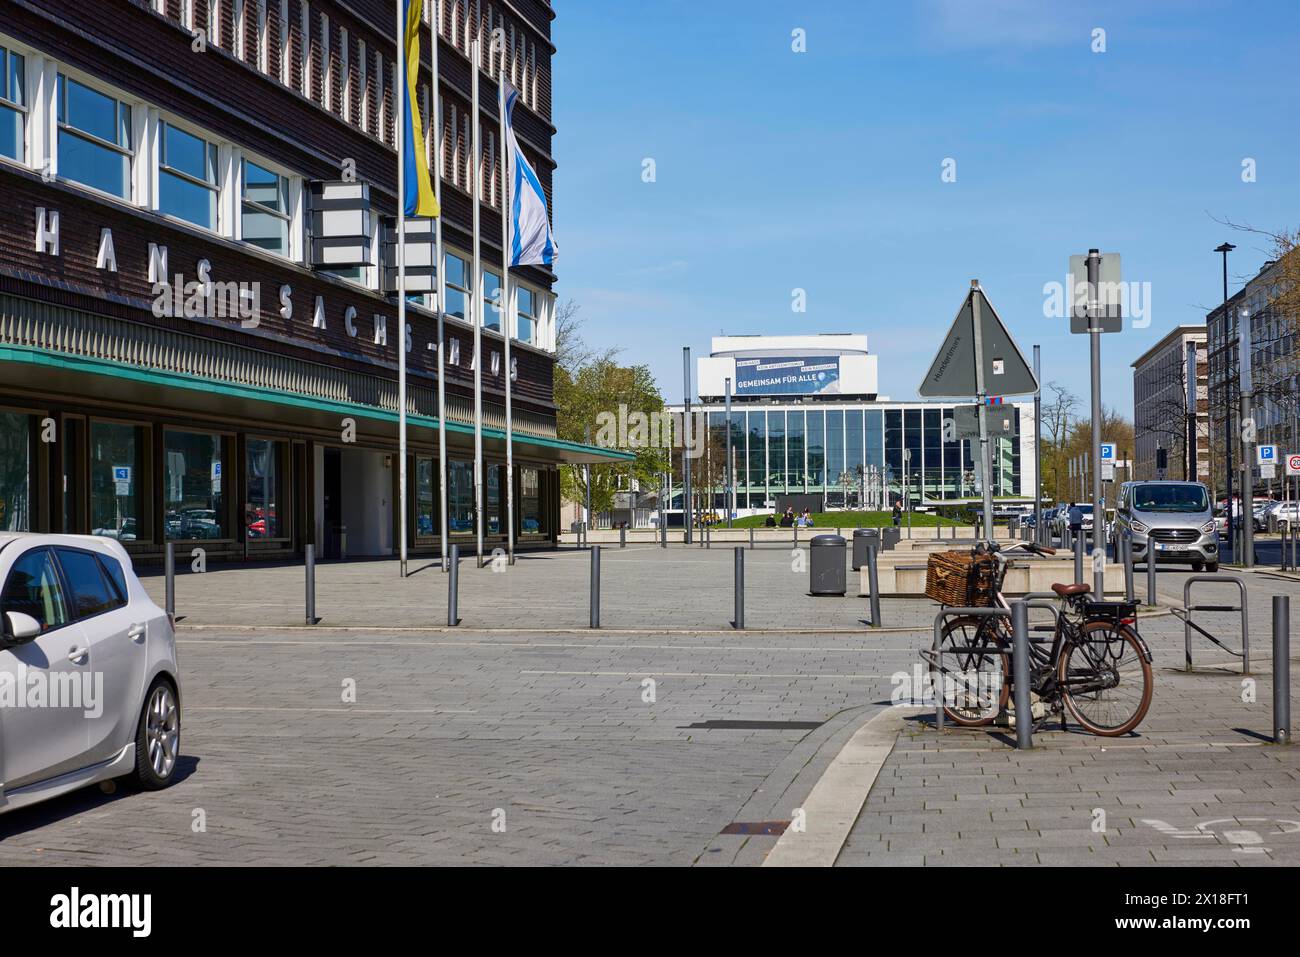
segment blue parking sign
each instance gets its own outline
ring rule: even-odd
[[[1276,462],[1277,458],[1277,445],[1259,445],[1257,448],[1257,460],[1258,464],[1270,464]]]

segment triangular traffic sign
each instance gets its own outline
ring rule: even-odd
[[[1038,385],[1031,368],[981,288],[973,284],[929,370],[917,391],[920,396],[928,398],[977,396],[980,391],[977,381],[975,354],[975,313],[979,314],[983,371],[983,390],[986,394],[1005,395],[1031,394],[1037,391]]]

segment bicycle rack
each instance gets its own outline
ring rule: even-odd
[[[969,617],[986,618],[1001,617],[1010,618],[1011,612],[1007,609],[996,607],[965,608],[957,607],[943,607],[934,619],[932,648],[928,653],[923,650],[920,655],[931,664],[931,675],[938,674],[932,681],[936,707],[935,716],[935,729],[942,733],[944,726],[943,708],[944,698],[943,678],[948,674],[942,663],[941,635],[943,623],[950,617]]]
[[[1242,659],[1242,674],[1248,674],[1250,669],[1249,647],[1248,598],[1246,584],[1237,576],[1215,575],[1193,575],[1186,580],[1184,587],[1184,606],[1171,608],[1171,612],[1185,623],[1185,671],[1193,672],[1192,645],[1192,630],[1194,629],[1225,652]],[[1240,612],[1242,619],[1242,650],[1238,652],[1227,647],[1215,636],[1192,620],[1193,614],[1198,611],[1205,612]],[[1224,583],[1231,582],[1239,588],[1240,605],[1191,605],[1191,590],[1194,583]]]
[[[1000,607],[989,609],[960,609],[956,607],[945,607],[935,617],[935,640],[929,651],[923,650],[920,656],[930,663],[932,675],[938,673],[931,681],[935,695],[935,731],[944,731],[944,689],[943,680],[949,669],[944,667],[944,650],[940,643],[944,622],[950,618],[1011,618],[1011,610]],[[1057,604],[1061,597],[1053,592],[1030,592],[1022,599],[1028,610],[1043,609],[1052,612],[1053,623],[1049,625],[1030,625],[1030,632],[1051,632],[1056,636],[1057,620],[1062,616]],[[1052,715],[1047,714],[1035,719],[1031,709],[1030,717],[1031,727],[1035,731],[1052,720]],[[1030,636],[1031,644],[1043,644],[1051,638],[1037,638]],[[1062,729],[1065,728],[1065,712],[1062,708],[1061,719]],[[1006,680],[1011,681],[1011,675],[1006,675]]]

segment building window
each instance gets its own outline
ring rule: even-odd
[[[166,539],[186,540],[227,538],[223,491],[224,438],[220,435],[169,430],[165,434],[165,466],[166,486],[164,499]]]
[[[417,541],[433,537],[438,532],[436,476],[436,462],[432,457],[417,456],[416,461],[415,518],[416,535]]]
[[[483,277],[483,309],[482,324],[484,328],[500,332],[502,327],[501,279],[499,275],[488,270],[484,270]]]
[[[25,58],[21,55],[0,47],[0,155],[22,162],[26,161],[25,148],[26,99],[25,94]]]
[[[523,535],[535,535],[544,533],[544,526],[542,508],[540,470],[526,467],[520,469],[520,530]]]
[[[144,454],[148,444],[146,428],[129,424],[92,421],[89,428],[90,446],[90,526],[92,534],[125,540],[135,540],[139,537],[148,501],[142,490],[146,473]]]
[[[167,123],[163,123],[162,128],[159,185],[159,211],[213,231],[216,227],[218,198],[218,149],[216,145]]]
[[[485,470],[486,501],[485,508],[485,533],[490,534],[501,534],[501,474],[504,470],[502,466],[486,465]]]
[[[445,294],[446,302],[443,310],[446,315],[466,320],[468,313],[467,305],[471,292],[467,280],[469,270],[467,262],[460,257],[450,252],[445,252],[446,277],[445,284]]]
[[[250,244],[286,256],[290,255],[289,179],[248,160],[243,160],[242,239]]]
[[[287,516],[284,478],[288,445],[282,441],[249,438],[246,443],[246,481],[245,526],[249,540],[286,538],[288,534],[287,522],[281,522],[282,516]]]
[[[31,416],[19,413],[0,412],[0,531],[30,531],[30,488],[32,464],[32,449]]]
[[[448,515],[449,531],[456,533],[467,533],[475,530],[474,513],[474,496],[473,463],[466,461],[450,461],[448,472]]]
[[[516,337],[519,341],[534,344],[537,319],[536,307],[537,303],[536,294],[528,287],[518,286],[516,296],[517,300]]]
[[[132,111],[130,106],[61,74],[58,78],[57,101],[59,173],[61,177],[125,199],[131,199],[131,163],[133,154]]]

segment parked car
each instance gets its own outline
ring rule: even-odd
[[[108,779],[128,778],[147,790],[163,788],[174,781],[180,741],[181,701],[173,624],[168,615],[151,600],[134,573],[129,555],[116,540],[91,536],[4,533],[0,537],[0,678],[15,682],[29,703],[33,686],[44,688],[43,705],[6,708],[0,720],[0,754],[4,771],[2,813]]]
[[[1300,521],[1300,503],[1289,501],[1287,502],[1274,502],[1265,508],[1256,512],[1254,518],[1256,531],[1267,531],[1270,517],[1275,518],[1279,526],[1283,523],[1289,523],[1294,524]]]
[[[1125,531],[1131,535],[1131,548],[1134,561],[1146,562],[1151,555],[1158,562],[1190,563],[1194,571],[1217,571],[1219,563],[1219,536],[1208,490],[1202,483],[1177,481],[1139,481],[1123,483],[1120,490],[1115,521],[1111,537],[1117,556]]]

